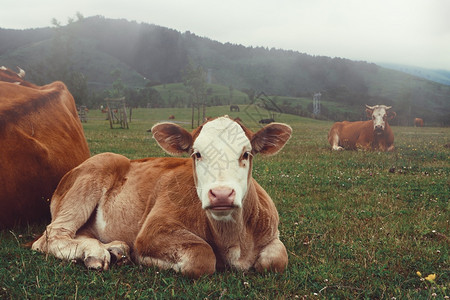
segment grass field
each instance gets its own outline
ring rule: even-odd
[[[91,299],[244,299],[443,299],[450,295],[450,265],[449,261],[450,215],[450,149],[443,146],[450,143],[450,128],[432,128],[394,127],[396,151],[391,153],[353,151],[331,152],[325,137],[332,123],[280,114],[276,120],[292,125],[294,131],[293,136],[286,147],[278,155],[271,157],[255,157],[253,175],[272,197],[279,211],[281,239],[288,249],[289,263],[287,270],[283,274],[229,271],[194,280],[186,278],[174,272],[132,265],[112,268],[104,272],[87,271],[82,263],[61,261],[20,246],[44,230],[46,223],[0,231],[0,299],[46,298]],[[189,130],[191,115],[190,109],[143,109],[134,111],[130,129],[109,129],[109,124],[99,112],[90,111],[88,123],[83,124],[92,155],[107,151],[123,154],[130,158],[165,155],[146,131],[156,122],[166,120],[169,115],[174,114],[178,123]],[[258,112],[250,108],[239,113],[229,113],[234,117],[239,116],[247,126],[255,130],[259,129]],[[207,110],[208,117],[227,114],[227,107],[212,107]]]

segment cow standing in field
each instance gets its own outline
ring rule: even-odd
[[[390,112],[391,106],[380,105],[372,106],[366,105],[366,113],[371,120],[365,121],[350,122],[346,121],[335,123],[330,130],[328,136],[328,140],[333,150],[354,150],[359,149],[387,151],[394,151],[394,135],[388,123],[388,119],[392,119],[396,116],[396,112]]]
[[[417,127],[422,127],[424,126],[424,122],[423,119],[419,118],[415,118],[414,121],[414,126]]]
[[[274,122],[276,121],[272,118],[268,118],[266,119],[262,119],[258,122],[261,124],[269,124],[273,122]]]
[[[237,105],[230,105],[230,112],[239,112],[240,110],[239,106]]]
[[[38,86],[28,82],[23,79],[24,74],[23,69],[17,74],[7,68],[1,67],[0,72],[0,188],[0,229],[7,228],[20,224],[24,224],[46,218],[50,219],[49,200],[63,175],[70,170],[88,158],[90,154],[81,124],[79,120],[73,97],[62,82],[56,82],[43,86]]]
[[[54,194],[51,204],[52,221],[42,236],[32,245],[32,249],[48,253],[65,260],[81,259],[88,268],[104,270],[108,269],[112,259],[121,262],[131,254],[134,261],[140,264],[174,270],[195,278],[229,267],[244,270],[254,268],[258,271],[284,271],[288,261],[285,247],[279,239],[278,223],[279,219],[277,211],[271,198],[251,175],[253,156],[259,153],[266,155],[276,154],[290,138],[292,130],[285,124],[273,123],[254,133],[239,123],[226,116],[209,121],[190,133],[176,124],[168,123],[156,124],[151,130],[155,139],[164,150],[172,155],[189,154],[191,158],[149,158],[137,160],[130,160],[123,156],[110,153],[96,155],[65,175]]]

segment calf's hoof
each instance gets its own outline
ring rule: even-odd
[[[116,264],[119,266],[130,263],[129,247],[125,245],[125,247],[121,246],[113,246],[107,249],[111,255],[111,263]]]
[[[105,271],[109,269],[109,263],[107,259],[101,259],[97,257],[91,256],[89,256],[84,259],[84,263],[87,268],[92,270],[101,271],[105,270]]]

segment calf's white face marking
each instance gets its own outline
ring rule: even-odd
[[[242,207],[242,201],[247,191],[248,178],[250,170],[251,149],[252,150],[250,141],[239,124],[228,118],[224,117],[220,117],[203,125],[202,129],[193,144],[193,155],[195,162],[195,166],[197,193],[202,203],[202,208],[210,211],[213,218],[221,221],[231,220],[231,213],[234,208]]]

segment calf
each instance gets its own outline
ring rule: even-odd
[[[131,259],[140,264],[174,270],[194,278],[230,267],[242,270],[254,268],[258,271],[272,270],[280,272],[284,270],[288,261],[285,247],[279,239],[278,223],[279,219],[277,211],[271,198],[253,178],[251,173],[253,156],[257,154],[272,155],[278,152],[290,138],[292,130],[286,124],[273,123],[254,133],[239,123],[225,116],[209,121],[190,133],[176,124],[166,123],[155,124],[152,129],[153,136],[161,147],[170,154],[177,155],[188,153],[191,158],[148,158],[137,160],[130,160],[118,154],[106,153],[94,156],[65,175],[52,198],[51,206],[52,220],[41,237],[32,245],[32,249],[51,254],[61,259],[72,260],[83,260],[88,268],[107,270],[112,259],[122,263],[131,254]]]
[[[394,151],[394,135],[388,123],[388,119],[392,119],[396,116],[396,112],[387,112],[392,107],[383,105],[369,106],[366,105],[366,111],[371,120],[365,121],[349,122],[347,121],[335,123],[330,130],[328,136],[328,140],[333,150],[342,150],[369,149],[373,150],[390,151]]]

